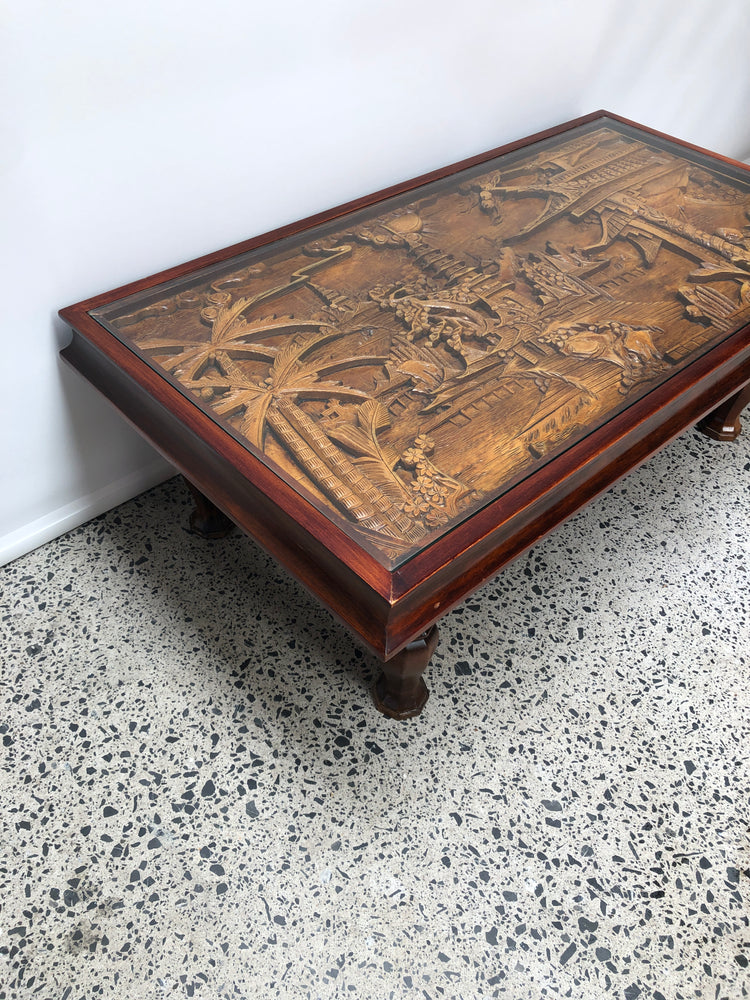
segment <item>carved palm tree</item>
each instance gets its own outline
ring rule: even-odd
[[[316,361],[311,356],[327,344],[343,336],[341,332],[320,322],[300,324],[290,319],[284,322],[276,321],[245,324],[247,334],[251,327],[256,335],[266,333],[298,333],[304,329],[314,328],[319,335],[302,339],[297,335],[279,348],[267,345],[247,344],[237,345],[243,352],[240,357],[272,362],[265,379],[249,376],[237,363],[233,356],[235,349],[219,351],[217,355],[197,369],[197,376],[180,379],[185,386],[208,400],[215,399],[211,406],[214,411],[225,418],[243,412],[239,430],[257,449],[262,449],[269,411],[282,400],[294,402],[301,399],[337,399],[348,402],[363,402],[371,398],[368,393],[329,379],[330,375],[357,367],[382,365],[388,360],[385,356],[369,355]]]
[[[207,296],[208,304],[200,311],[201,318],[210,328],[209,340],[191,341],[177,333],[138,341],[139,348],[147,355],[169,355],[168,359],[160,362],[161,366],[185,383],[196,381],[212,366],[220,371],[229,370],[231,359],[272,361],[279,349],[259,342],[273,337],[319,331],[328,326],[321,320],[298,321],[291,316],[247,321],[244,315],[250,308],[279,297],[302,286],[311,284],[310,276],[316,271],[350,255],[352,250],[348,244],[329,248],[319,248],[319,258],[294,271],[288,280],[277,286],[263,290],[251,297],[242,297],[232,302],[230,293],[222,288],[222,281],[214,282]]]
[[[232,303],[227,292],[214,292],[200,316],[211,327],[207,340],[197,342],[175,335],[144,339],[138,345],[144,353],[159,356],[160,364],[186,389],[200,396],[208,410],[230,421],[240,434],[261,453],[265,451],[265,439],[269,429],[308,478],[362,529],[390,538],[394,552],[412,545],[426,530],[419,520],[405,512],[413,496],[394,469],[400,458],[378,443],[377,434],[390,422],[387,414],[372,394],[336,379],[336,375],[364,367],[384,368],[391,355],[374,354],[332,357],[327,347],[355,332],[351,321],[337,328],[323,319],[299,321],[290,316],[246,320],[247,311],[280,290],[275,289],[252,298],[241,298]],[[306,400],[322,400],[338,404],[360,404],[353,424],[326,421],[324,426],[299,404]],[[294,283],[309,282],[307,268],[293,275]],[[246,366],[244,362],[262,362],[262,370]],[[278,347],[272,341],[279,336],[285,339]]]
[[[348,334],[319,321],[300,324],[290,318],[246,322],[240,315],[248,305],[241,300],[232,307],[224,307],[216,314],[210,343],[190,346],[170,368],[186,388],[200,395],[219,417],[230,418],[242,414],[237,429],[257,449],[263,452],[266,432],[269,427],[291,456],[317,486],[332,499],[344,513],[364,528],[398,538],[416,539],[418,533],[410,519],[404,515],[399,506],[326,434],[325,430],[298,405],[299,401],[315,399],[359,404],[374,403],[371,394],[335,380],[331,377],[358,367],[384,366],[389,358],[384,355],[361,355],[319,359],[321,349]],[[240,359],[271,362],[265,378],[250,375],[236,362]],[[290,338],[281,346],[246,342],[251,337],[270,337],[283,334]],[[166,341],[144,344],[156,353],[165,350]]]
[[[201,317],[211,324],[209,339],[200,341],[190,341],[176,333],[168,336],[151,338],[138,342],[139,349],[148,355],[167,355],[166,360],[160,360],[161,367],[173,374],[184,384],[194,383],[213,366],[220,372],[230,369],[232,360],[243,358],[247,360],[273,361],[279,349],[258,341],[265,339],[308,331],[319,331],[324,325],[320,322],[295,320],[291,317],[269,318],[248,322],[242,315],[256,303],[256,299],[241,298],[231,304],[221,301],[226,295],[211,295],[213,303],[202,310]]]

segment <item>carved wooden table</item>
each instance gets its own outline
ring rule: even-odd
[[[385,662],[373,694],[378,708],[397,719],[417,715],[428,697],[422,674],[437,643],[436,620],[531,544],[695,421],[714,438],[731,439],[739,433],[739,413],[750,397],[750,170],[606,113],[597,113],[62,310],[75,335],[62,355],[101,391],[188,479],[197,500],[192,526],[208,536],[236,522],[276,557]]]

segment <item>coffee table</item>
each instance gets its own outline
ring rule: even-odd
[[[419,715],[428,697],[423,673],[438,641],[436,620],[533,543],[693,423],[721,441],[738,436],[740,411],[750,400],[750,169],[606,112],[595,113],[61,310],[74,335],[61,355],[106,396],[147,439],[183,473],[195,497],[192,527],[209,537],[237,524],[259,542],[381,659],[384,668],[373,690],[376,707],[394,719]]]

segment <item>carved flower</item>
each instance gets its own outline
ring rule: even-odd
[[[426,456],[432,453],[434,449],[434,440],[424,433],[415,439],[415,444],[416,448],[421,450]]]
[[[414,492],[426,497],[430,494],[434,487],[434,479],[430,474],[424,473],[417,476],[415,480],[412,482],[411,487]]]
[[[416,518],[422,516],[430,511],[430,506],[428,502],[416,496],[412,499],[407,501],[401,506],[401,510],[408,516]]]
[[[436,526],[445,522],[446,518],[444,511],[439,508],[431,508],[427,514],[425,519],[427,524],[431,526]]]
[[[414,468],[424,457],[423,451],[419,448],[416,447],[407,449],[401,456],[401,462],[408,468]]]
[[[434,480],[428,492],[429,499],[435,503],[441,503],[448,495],[448,491],[447,487]]]

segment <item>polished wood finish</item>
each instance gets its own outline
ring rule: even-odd
[[[193,499],[195,506],[189,517],[189,523],[192,531],[204,538],[209,539],[223,538],[229,535],[235,527],[234,522],[229,518],[218,508],[187,478],[182,477]]]
[[[450,608],[585,503],[703,416],[746,402],[750,373],[750,256],[746,229],[750,182],[744,167],[601,112],[335,210],[61,311],[75,333],[63,356],[103,392],[214,506],[258,540],[386,662],[392,662]],[[403,681],[425,657],[411,652],[381,680],[376,701],[403,716],[424,696],[420,683]],[[367,285],[363,277],[374,260],[390,274]]]
[[[438,644],[439,638],[437,626],[433,625],[427,632],[408,643],[397,655],[383,664],[382,672],[374,684],[372,692],[376,707],[384,714],[391,718],[399,720],[415,717],[421,713],[429,697],[429,692],[424,679],[423,674]]]
[[[711,413],[698,424],[699,429],[708,436],[719,441],[734,441],[741,432],[740,414],[744,408],[750,404],[750,384],[741,391],[730,397],[719,407]]]

